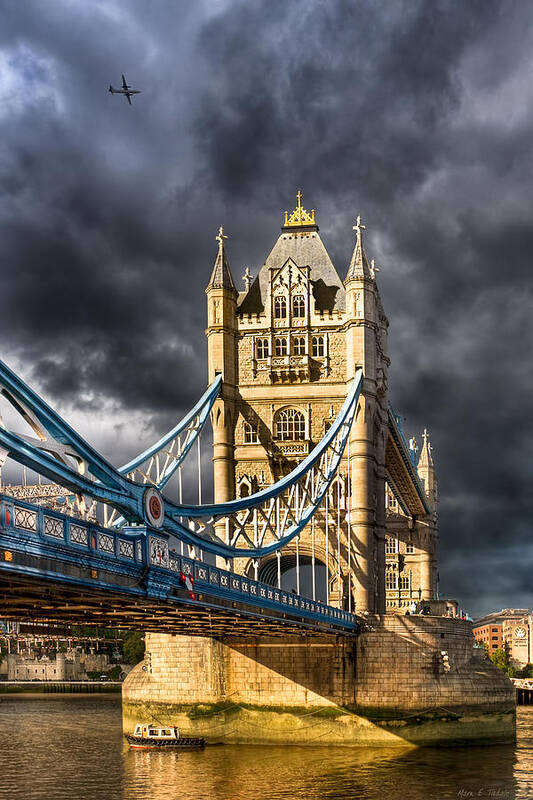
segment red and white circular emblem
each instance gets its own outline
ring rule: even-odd
[[[161,495],[157,489],[152,486],[145,491],[143,499],[145,521],[155,528],[159,528],[162,526],[164,519],[164,507]]]

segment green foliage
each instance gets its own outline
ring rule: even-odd
[[[533,664],[528,662],[522,669],[517,671],[516,677],[523,678],[529,678],[529,679],[533,678]]]
[[[137,631],[133,631],[124,634],[123,639],[122,646],[125,663],[133,665],[137,664],[144,658],[145,648],[144,635]]]
[[[111,668],[112,669],[107,670],[107,674],[110,680],[119,680],[121,672],[121,668],[120,665],[116,665]]]
[[[517,671],[510,663],[508,653],[502,649],[498,649],[489,655],[489,660],[499,669],[510,677],[515,677]]]

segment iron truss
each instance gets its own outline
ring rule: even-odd
[[[160,492],[180,465],[200,433],[219,391],[221,378],[217,379],[183,421],[158,442],[135,459],[117,470],[93,448],[11,370],[0,361],[0,390],[38,435],[37,442],[0,427],[0,446],[16,461],[79,495],[106,504],[113,509],[106,523],[117,526],[123,519],[132,524],[144,524],[176,536],[184,543],[229,559],[242,556],[256,558],[278,551],[300,533],[318,509],[335,476],[345,449],[357,407],[362,385],[362,372],[358,371],[338,416],[320,443],[292,472],[271,486],[248,497],[220,504],[188,505],[174,503]]]
[[[346,611],[176,553],[169,547],[169,535],[144,527],[117,530],[96,525],[0,494],[0,604],[3,616],[9,618],[87,624],[124,628],[138,628],[153,631],[205,635],[251,634],[279,636],[287,634],[356,634],[359,628],[357,617]]]

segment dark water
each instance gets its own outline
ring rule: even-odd
[[[90,696],[23,698],[0,698],[0,798],[23,798],[27,800],[119,800],[277,800],[284,797],[294,800],[381,798],[388,800],[424,800],[471,797],[512,799],[533,798],[533,707],[519,709],[517,746],[443,749],[363,749],[331,747],[221,746],[183,753],[130,751],[122,737],[120,699],[103,696]]]

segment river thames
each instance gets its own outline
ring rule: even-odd
[[[2,746],[2,763],[0,775],[0,798],[23,798],[27,800],[146,800],[275,800],[289,798],[298,800],[382,798],[389,800],[424,800],[477,797],[514,799],[533,798],[533,707],[518,708],[517,745],[444,749],[385,748],[376,750],[344,747],[212,746],[203,751],[175,752],[130,751],[122,735],[121,707],[118,695],[11,697],[0,696],[0,734]]]

